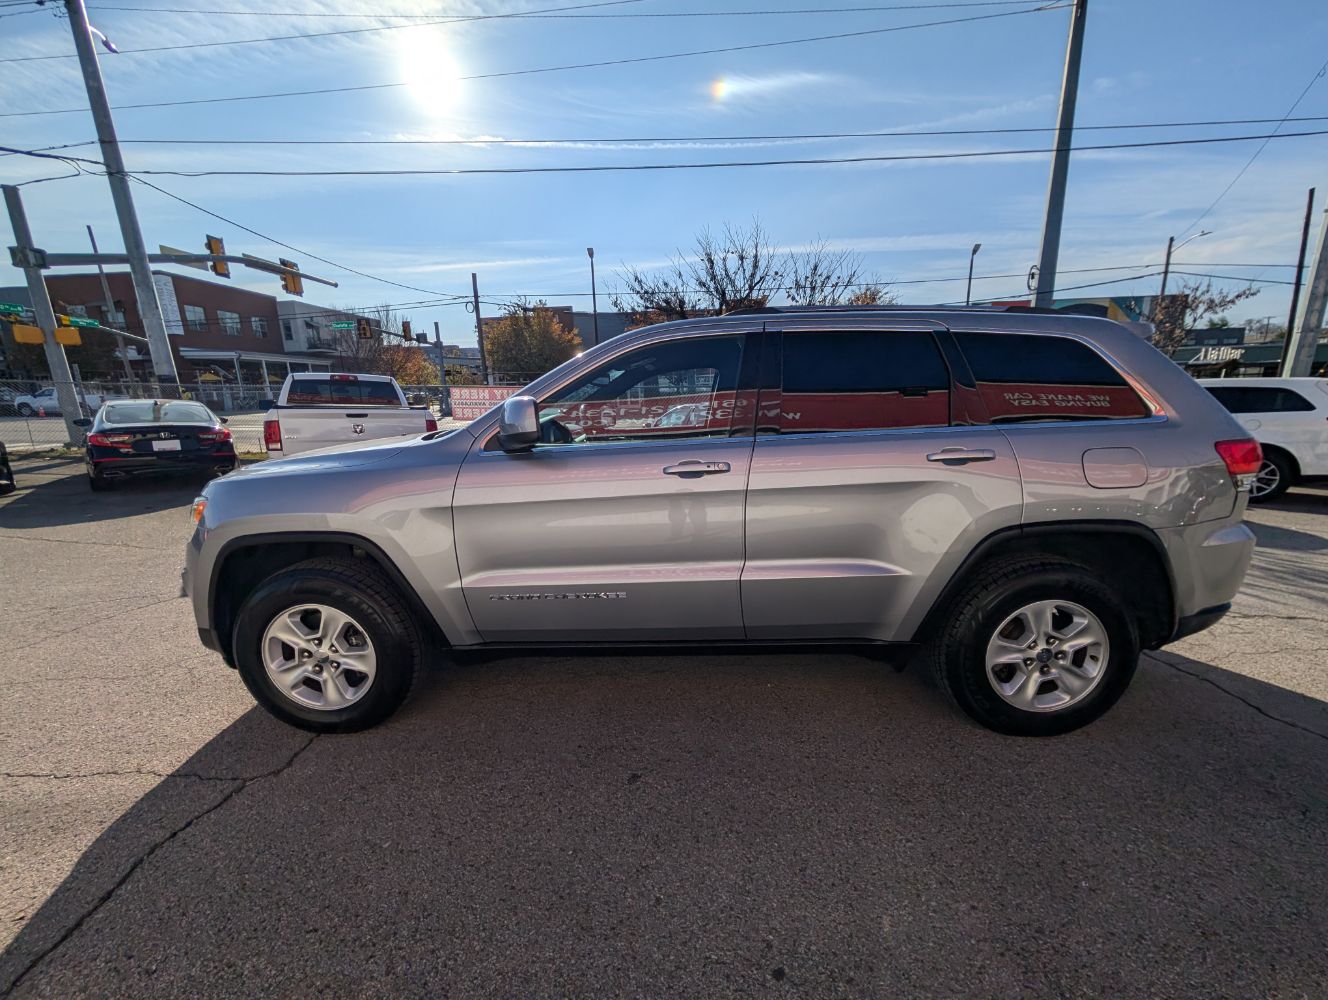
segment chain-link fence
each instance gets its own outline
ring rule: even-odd
[[[69,439],[59,397],[70,392],[81,411],[77,416],[92,418],[104,402],[121,399],[153,399],[186,398],[201,402],[226,420],[239,452],[263,452],[262,429],[265,400],[277,398],[281,385],[274,383],[267,392],[261,384],[248,385],[217,381],[204,381],[174,385],[151,382],[82,381],[60,387],[47,380],[0,380],[0,440],[13,453],[63,446]],[[451,416],[450,386],[438,384],[401,386],[410,405],[428,406],[442,421]]]

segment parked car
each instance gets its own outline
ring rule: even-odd
[[[592,347],[461,429],[250,467],[208,485],[196,503],[184,577],[203,643],[221,652],[268,711],[295,725],[322,732],[361,729],[387,718],[405,698],[427,653],[451,649],[651,643],[703,648],[771,642],[868,644],[923,658],[949,697],[978,722],[1006,734],[1045,735],[1069,731],[1102,715],[1127,689],[1140,654],[1212,625],[1225,614],[1245,574],[1255,538],[1242,522],[1259,446],[1205,390],[1137,334],[1110,320],[1036,310],[857,308],[771,309],[641,328]],[[659,427],[637,418],[702,398],[709,404],[699,425]]]
[[[410,405],[396,380],[391,376],[310,372],[289,374],[274,404],[267,408],[263,426],[264,445],[268,453],[289,456],[312,450],[364,440],[424,433],[438,429],[436,419],[427,407]]]
[[[93,419],[82,418],[74,424],[86,428],[85,463],[90,488],[94,491],[106,490],[120,480],[131,477],[182,474],[220,475],[234,470],[237,462],[231,433],[224,421],[201,403],[181,400],[122,400],[104,404]]]
[[[50,385],[35,393],[15,396],[13,403],[18,414],[25,417],[42,415],[49,416],[63,416],[56,388]],[[107,401],[124,398],[107,394],[85,393],[81,397],[89,412],[95,412]]]
[[[7,386],[0,385],[0,416],[11,416],[17,414],[16,399],[18,395],[15,389]]]
[[[1328,379],[1307,377],[1293,378],[1204,379],[1199,382],[1259,441],[1263,451],[1263,462],[1251,488],[1251,501],[1258,503],[1274,499],[1299,483],[1328,476]]]
[[[13,492],[16,488],[15,478],[5,445],[0,441],[0,496],[7,495]]]

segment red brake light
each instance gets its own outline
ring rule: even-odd
[[[353,374],[332,374],[330,377],[330,381],[358,382],[358,376]]]
[[[200,441],[205,442],[223,442],[232,440],[232,432],[227,428],[220,428],[214,431],[199,432],[197,436]]]
[[[431,416],[426,418],[426,433],[430,432],[434,432],[438,430],[438,424],[436,419]]]
[[[1215,442],[1215,449],[1225,464],[1229,473],[1233,478],[1257,473],[1263,462],[1261,446],[1253,439],[1237,439]]]
[[[132,439],[129,434],[118,434],[92,433],[87,436],[88,443],[95,446],[130,449]]]
[[[269,416],[264,420],[263,429],[263,441],[265,449],[269,452],[282,449],[281,432],[278,418],[274,416]]]

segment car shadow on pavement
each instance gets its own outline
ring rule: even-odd
[[[128,480],[106,492],[94,493],[89,488],[86,475],[72,474],[82,467],[81,459],[49,459],[33,462],[20,460],[13,462],[17,490],[0,501],[0,528],[37,528],[111,520],[188,505],[206,483],[202,475],[154,479]]]
[[[0,958],[0,993],[18,980],[13,996],[179,995],[462,996],[751,995],[778,988],[835,996],[1002,995],[1323,996],[1328,988],[1328,705],[1190,660],[1148,656],[1124,701],[1095,725],[1056,740],[1018,740],[985,732],[958,716],[912,670],[901,675],[859,656],[827,654],[506,659],[433,670],[404,712],[370,733],[312,738],[250,710],[137,802],[98,838]]]

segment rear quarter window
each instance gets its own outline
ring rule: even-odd
[[[401,402],[391,382],[373,381],[355,381],[324,379],[301,379],[293,382],[287,395],[286,405],[392,406],[400,406]]]
[[[955,337],[968,362],[992,423],[1041,422],[1113,419],[1135,419],[1151,415],[1151,410],[1120,372],[1092,348],[1072,338],[1054,335],[975,333],[955,332]]]

